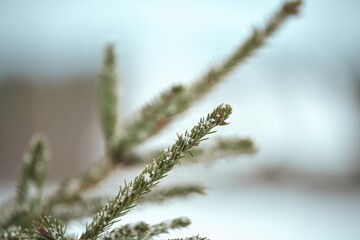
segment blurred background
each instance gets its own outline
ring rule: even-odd
[[[142,151],[161,145],[172,143],[176,133],[189,128],[202,116],[222,102],[229,103],[235,108],[228,127],[219,129],[218,136],[235,135],[253,138],[259,151],[256,155],[221,161],[208,166],[181,167],[169,176],[169,182],[183,179],[205,183],[209,195],[152,207],[143,207],[128,216],[124,221],[145,220],[155,222],[179,216],[189,216],[193,222],[189,229],[173,234],[178,237],[200,234],[211,239],[317,239],[357,239],[360,234],[360,155],[359,147],[360,106],[360,27],[360,2],[355,0],[305,1],[300,15],[291,19],[248,61],[239,68],[208,96],[183,115],[158,136],[143,146]],[[96,101],[96,77],[102,61],[103,50],[108,43],[115,44],[122,84],[118,91],[121,97],[120,116],[124,120],[163,90],[177,83],[190,83],[203,73],[209,66],[220,62],[257,26],[263,26],[267,19],[281,4],[281,0],[164,1],[89,1],[1,0],[0,5],[0,178],[1,201],[13,195],[24,152],[32,135],[36,132],[45,133],[50,142],[53,158],[48,177],[54,184],[63,177],[78,173],[100,157],[104,150],[98,121]],[[117,174],[106,184],[108,190],[113,192],[122,181]]]

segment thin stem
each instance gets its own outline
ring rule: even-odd
[[[263,46],[266,41],[285,21],[290,16],[297,14],[302,1],[298,0],[284,3],[279,10],[275,12],[273,16],[269,19],[264,27],[254,30],[252,34],[241,44],[236,48],[234,52],[227,57],[223,63],[212,67],[201,77],[191,85],[186,87],[182,86],[171,87],[170,89],[164,92],[156,99],[146,106],[134,117],[132,121],[125,126],[125,133],[114,145],[112,151],[115,161],[120,161],[122,154],[153,136],[170,123],[176,115],[186,111],[194,102],[199,100],[211,91],[216,85],[220,83],[237,67],[244,62],[258,49]]]
[[[101,71],[99,75],[98,88],[98,94],[99,110],[101,126],[108,150],[112,144],[116,136],[116,127],[118,123],[117,109],[118,103],[117,89],[118,81],[117,70],[116,72],[117,64],[113,45],[110,45],[106,48],[103,66]]]
[[[158,158],[154,159],[153,163],[145,168],[132,182],[128,183],[125,182],[124,186],[120,187],[118,194],[114,199],[110,200],[104,208],[96,214],[92,221],[87,227],[85,231],[80,238],[81,240],[85,240],[95,239],[104,232],[115,222],[119,220],[118,218],[129,212],[144,195],[152,190],[159,182],[162,178],[166,177],[167,173],[172,170],[174,166],[180,163],[181,158],[192,148],[199,145],[206,135],[212,132],[212,129],[217,126],[226,125],[225,121],[230,115],[233,109],[228,105],[223,104],[218,107],[210,114],[205,119],[201,119],[199,123],[189,132],[186,131],[183,135],[179,135],[177,140],[174,145],[162,151]]]

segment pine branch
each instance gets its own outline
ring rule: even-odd
[[[188,162],[191,162],[195,163],[199,162],[204,163],[209,163],[226,158],[236,157],[247,154],[252,154],[256,153],[256,149],[252,140],[250,139],[245,139],[234,137],[231,138],[218,138],[215,144],[212,144],[208,146],[201,147],[192,151],[194,158],[188,158]]]
[[[161,203],[167,200],[175,198],[183,198],[198,194],[204,195],[205,193],[205,187],[201,185],[197,184],[189,184],[187,185],[178,185],[170,187],[156,189],[145,196],[140,202],[143,203],[153,202],[156,203]]]
[[[106,51],[103,67],[99,76],[98,88],[100,120],[107,150],[106,157],[81,175],[66,180],[52,197],[43,203],[42,191],[49,154],[45,138],[38,136],[33,138],[29,151],[25,157],[22,174],[18,186],[17,200],[8,205],[8,213],[1,221],[1,227],[8,227],[0,230],[0,239],[16,239],[23,240],[36,239],[43,240],[68,239],[75,240],[65,236],[65,225],[58,220],[48,217],[40,217],[46,213],[57,214],[67,218],[79,216],[99,210],[80,238],[82,240],[94,240],[100,237],[104,239],[109,235],[104,235],[112,224],[116,222],[140,202],[157,198],[158,202],[173,197],[187,196],[192,193],[203,193],[203,189],[199,186],[194,185],[186,186],[177,186],[167,189],[161,189],[150,193],[158,184],[187,153],[198,155],[198,160],[211,161],[216,158],[248,153],[253,153],[255,149],[251,141],[235,139],[224,139],[208,150],[191,148],[199,145],[200,141],[206,140],[205,136],[215,132],[211,130],[216,126],[227,125],[225,121],[231,113],[231,107],[227,105],[222,105],[217,108],[190,131],[178,136],[174,145],[160,152],[150,165],[146,167],[134,180],[121,186],[117,196],[101,208],[104,199],[81,199],[81,193],[94,186],[108,175],[116,163],[141,163],[141,159],[132,152],[132,148],[154,135],[168,125],[175,116],[185,111],[195,102],[207,94],[259,48],[264,45],[266,41],[288,17],[297,13],[302,1],[295,0],[284,4],[280,10],[274,14],[262,29],[258,29],[221,64],[211,67],[199,80],[188,86],[175,86],[161,94],[159,98],[144,107],[140,113],[126,125],[125,134],[120,137],[116,135],[117,115],[117,97],[116,90],[117,86],[116,63],[113,46],[109,46]],[[125,239],[148,239],[178,226],[183,227],[190,224],[183,219],[176,219],[171,222],[165,222],[154,225],[149,225],[143,222],[133,225],[126,225],[109,233],[111,238],[116,237],[110,233],[123,234],[131,234]],[[187,238],[180,238],[185,240],[208,239],[197,236]],[[35,228],[25,229],[34,219],[39,219],[33,223]],[[14,223],[20,227],[13,227]]]
[[[1,204],[0,209],[0,229],[5,229],[12,225],[14,225],[13,223],[9,224],[12,218],[16,211],[15,210],[18,205],[14,199],[8,199],[7,201]]]
[[[142,108],[139,114],[128,121],[128,123],[123,127],[124,131],[123,135],[116,141],[113,147],[112,152],[113,157],[116,162],[122,162],[124,154],[127,154],[127,151],[136,145],[144,141],[157,133],[169,123],[176,110],[173,105],[167,105],[170,103],[178,101],[179,96],[181,96],[185,89],[182,85],[175,85],[177,86],[172,86],[169,90],[163,93],[156,99],[152,101]]]
[[[27,233],[29,239],[48,240],[64,240],[67,238],[63,235],[65,235],[66,227],[62,222],[57,219],[47,216],[43,217],[42,216],[39,220],[34,222],[34,226],[33,229],[28,230]]]
[[[0,227],[0,239],[3,240],[16,240],[25,239],[26,235],[24,234],[23,229],[19,226],[12,226],[5,229],[1,229]]]
[[[17,188],[17,203],[22,204],[27,203],[34,200],[39,201],[41,197],[42,193],[43,184],[46,176],[47,165],[50,160],[50,153],[48,147],[47,141],[43,135],[37,134],[31,139],[29,151],[24,155],[23,168],[21,176]]]
[[[82,217],[90,216],[98,212],[107,202],[109,198],[101,197],[95,197],[90,199],[78,198],[62,202],[58,202],[52,206],[49,210],[42,214],[50,215],[56,218],[58,218],[64,221],[68,221],[74,219],[78,219]],[[186,185],[178,185],[170,187],[157,189],[147,194],[144,198],[139,201],[139,203],[161,203],[168,200],[175,198],[184,198],[189,197],[196,194],[205,194],[205,187],[201,185],[197,184],[190,184]]]
[[[34,202],[23,204],[18,204],[16,203],[10,206],[9,205],[9,209],[5,209],[5,211],[3,214],[0,225],[3,228],[7,228],[16,225],[24,227],[28,227],[31,223],[39,214],[41,210],[39,207],[38,201],[32,201]]]
[[[169,230],[177,229],[186,227],[190,224],[190,220],[186,218],[177,218],[170,221],[165,221],[158,224],[152,225],[148,224],[144,222],[139,222],[135,224],[128,224],[121,227],[117,228],[106,234],[99,239],[103,240],[124,239],[137,239],[146,240],[150,239],[155,236],[169,232]]]
[[[17,187],[17,194],[15,202],[8,204],[7,209],[3,209],[5,212],[0,222],[2,227],[7,227],[14,225],[28,226],[32,221],[35,218],[39,215],[42,209],[42,189],[46,175],[47,165],[50,160],[50,153],[46,139],[41,133],[33,136],[30,142],[30,146],[28,152],[24,154],[23,169]]]
[[[56,218],[58,218],[64,221],[68,221],[74,219],[78,219],[82,217],[90,216],[98,212],[107,202],[109,198],[101,197],[95,197],[90,199],[78,198],[62,202],[58,202],[49,209],[42,214],[50,215]],[[168,200],[175,198],[184,198],[189,197],[196,194],[205,194],[205,187],[201,185],[197,184],[190,184],[186,185],[178,185],[170,187],[157,189],[147,194],[144,198],[139,201],[139,203],[161,203]]]
[[[190,86],[186,88],[180,85],[172,87],[171,89],[161,94],[160,98],[155,100],[143,108],[141,112],[130,124],[126,125],[124,136],[118,140],[112,149],[113,158],[118,162],[129,164],[140,163],[139,158],[134,159],[132,155],[126,152],[134,146],[144,141],[158,132],[162,129],[178,114],[188,109],[191,103],[205,95],[208,91],[218,83],[220,83],[231,70],[243,61],[265,42],[265,41],[284,21],[289,16],[297,13],[301,1],[287,2],[283,6],[268,22],[265,28],[256,31],[221,65],[213,68],[199,80]],[[67,180],[59,191],[58,196],[69,196],[68,189],[73,189],[73,192],[77,193],[97,183],[107,175],[108,171],[103,171],[97,178],[90,179],[91,174],[85,173],[75,178]],[[107,54],[109,59],[114,59],[107,62],[117,62],[110,47]],[[94,169],[90,169],[89,172],[97,172],[95,165]],[[76,188],[68,188],[68,186],[79,186]],[[86,178],[86,182],[81,180]]]
[[[57,191],[49,200],[47,204],[48,208],[56,207],[57,204],[64,206],[75,199],[79,199],[81,194],[86,190],[93,187],[107,176],[109,175],[113,168],[109,161],[102,160],[95,164],[86,171],[78,176],[66,179]],[[253,142],[249,139],[234,138],[219,138],[216,140],[216,144],[209,147],[199,147],[192,150],[193,157],[184,157],[187,159],[182,163],[212,162],[222,158],[227,158],[244,154],[254,154],[256,151]],[[157,202],[170,198],[176,197],[175,191],[183,192],[185,198],[185,192],[188,190],[189,195],[196,193],[203,194],[203,190],[201,186],[183,186],[182,190],[180,185],[178,189],[165,189],[159,190],[158,194],[156,194],[157,190],[144,199],[144,201]],[[123,164],[141,164],[148,163],[148,159],[152,159],[156,154],[151,154],[146,157],[133,156],[131,163],[131,159]],[[51,209],[46,211],[51,212]]]
[[[234,137],[227,137],[225,138],[221,137],[216,139],[215,144],[211,144],[199,147],[191,151],[192,157],[186,157],[186,161],[183,161],[183,163],[209,163],[226,158],[237,157],[241,155],[248,155],[255,154],[257,150],[254,143],[251,139],[247,139]],[[138,156],[137,159],[138,162],[132,164],[141,163],[146,163],[155,156],[160,151],[154,151],[148,155]]]
[[[112,151],[115,160],[119,159],[124,152],[141,143],[157,133],[171,122],[175,116],[187,110],[192,104],[200,99],[210,92],[216,85],[220,83],[238,66],[246,60],[259,48],[264,45],[266,41],[285,21],[288,17],[297,14],[302,1],[297,0],[284,3],[282,7],[269,19],[264,28],[257,29],[220,65],[211,67],[199,80],[187,87],[179,86],[173,87],[162,93],[158,99],[154,100],[151,104],[147,105],[134,117],[133,121],[126,125],[124,136],[117,141]]]
[[[196,236],[183,238],[169,239],[167,240],[209,240],[209,239],[205,237],[201,237],[198,235]]]
[[[107,176],[111,171],[111,167],[112,163],[110,161],[102,160],[95,164],[83,173],[78,176],[72,177],[64,180],[56,192],[42,202],[40,198],[36,198],[29,203],[23,204],[10,204],[2,215],[2,219],[0,219],[0,226],[7,227],[16,224],[27,227],[35,219],[41,215],[48,214],[52,214],[56,212],[60,213],[61,208],[65,211],[65,206],[71,208],[71,205],[76,201],[81,201],[81,194],[88,189],[93,187]]]
[[[105,137],[106,145],[109,151],[115,137],[116,127],[118,122],[117,111],[118,98],[117,93],[117,83],[118,79],[116,70],[117,66],[116,58],[114,52],[114,47],[110,44],[106,49],[103,66],[100,74],[99,75],[98,88],[98,96],[100,119],[101,125],[104,137]]]
[[[226,125],[225,121],[230,115],[232,110],[230,106],[222,104],[218,107],[210,114],[205,119],[201,119],[199,123],[189,132],[186,131],[183,135],[178,135],[178,139],[172,147],[165,149],[159,157],[153,161],[151,165],[146,167],[132,182],[124,184],[120,189],[116,197],[108,202],[108,204],[100,211],[96,215],[83,233],[80,238],[82,240],[90,240],[95,239],[104,232],[115,222],[119,220],[118,218],[124,215],[134,207],[135,207],[137,202],[147,193],[151,191],[159,182],[162,178],[166,177],[167,173],[176,165],[180,163],[180,161],[188,151],[195,146],[199,145],[206,135],[213,133],[212,129],[217,126]]]

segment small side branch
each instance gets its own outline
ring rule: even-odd
[[[159,182],[163,178],[172,170],[174,166],[178,165],[187,152],[194,147],[199,145],[206,135],[212,132],[213,128],[217,126],[227,125],[226,119],[230,116],[232,109],[229,105],[222,104],[218,107],[204,119],[200,119],[199,123],[193,127],[190,132],[186,131],[183,135],[178,135],[177,141],[170,147],[162,151],[158,158],[154,159],[153,163],[145,168],[132,182],[123,184],[120,189],[116,197],[109,201],[107,205],[96,214],[91,223],[87,225],[85,232],[80,237],[81,240],[91,240],[96,239],[121,217],[131,210],[146,193],[150,192]]]
[[[102,69],[99,75],[98,88],[98,96],[99,108],[100,120],[103,133],[108,151],[111,147],[116,136],[116,127],[118,123],[117,108],[118,104],[117,87],[118,83],[117,68],[117,64],[113,46],[111,44],[106,48],[105,55]]]
[[[40,200],[42,194],[42,190],[46,174],[48,162],[50,161],[50,152],[48,148],[47,140],[43,135],[37,134],[31,139],[29,151],[24,155],[23,167],[20,179],[18,183],[17,190],[17,203],[22,204],[31,201],[35,199]]]
[[[167,240],[209,240],[209,239],[205,237],[201,237],[198,235],[196,236],[183,238],[169,239]]]
[[[206,194],[205,193],[205,187],[199,184],[190,184],[186,185],[177,185],[169,187],[156,189],[145,196],[141,201],[143,203],[161,203],[168,200],[176,198],[186,198],[197,194],[202,195]]]
[[[42,198],[44,181],[46,176],[48,163],[50,160],[50,152],[46,138],[40,134],[36,134],[31,140],[29,149],[24,156],[22,172],[17,187],[17,195],[15,200],[13,203],[9,203],[7,207],[3,209],[2,218],[0,222],[1,227],[7,227],[14,225],[29,226],[34,218],[40,214],[42,210]]]
[[[233,70],[244,62],[260,48],[264,45],[266,41],[289,17],[297,14],[302,1],[297,0],[284,3],[273,15],[267,22],[263,28],[255,29],[251,35],[241,44],[220,64],[209,68],[207,72],[190,86],[181,86],[172,87],[168,90],[163,92],[160,97],[144,107],[125,127],[125,134],[116,142],[112,151],[115,159],[117,161],[124,151],[128,151],[133,147],[145,141],[149,138],[153,136],[166,126],[173,120],[175,116],[187,110],[194,103],[206,95],[217,85],[226,79],[226,78]]]
[[[155,236],[169,232],[170,230],[184,228],[190,224],[190,220],[187,218],[177,218],[170,221],[164,221],[160,223],[152,225],[148,224],[144,222],[140,222],[133,224],[128,224],[121,227],[115,229],[101,237],[100,240],[124,239],[137,239],[146,240],[150,239]]]

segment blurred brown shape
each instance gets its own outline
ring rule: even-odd
[[[3,80],[0,88],[0,180],[15,181],[18,175],[23,154],[27,148],[31,136],[37,132],[41,132],[48,137],[52,154],[52,162],[49,166],[48,178],[54,179],[75,174],[95,160],[99,155],[103,144],[99,142],[101,138],[97,123],[95,80],[96,76],[84,76],[74,79],[43,81],[33,81],[23,78],[14,78]]]

